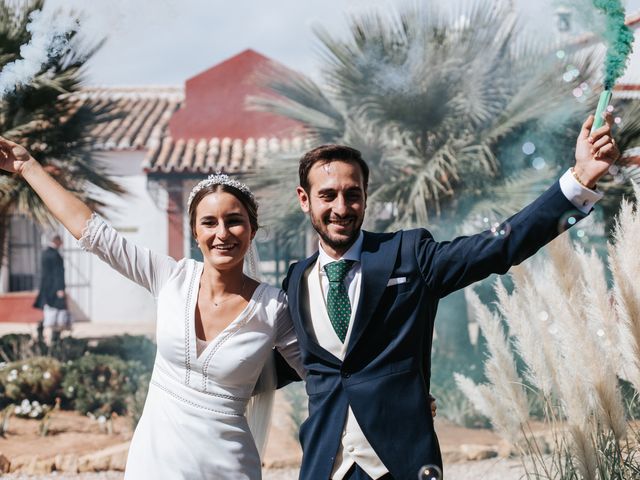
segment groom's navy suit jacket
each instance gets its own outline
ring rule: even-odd
[[[309,398],[309,417],[300,428],[300,438],[304,453],[300,476],[304,480],[329,480],[338,450],[349,404],[370,445],[396,480],[415,479],[420,466],[427,464],[443,464],[432,420],[429,397],[430,383],[430,359],[435,316],[439,300],[450,293],[495,273],[503,273],[530,256],[568,227],[568,219],[583,217],[567,199],[557,182],[535,201],[501,225],[496,234],[487,232],[446,242],[436,242],[427,230],[420,229],[386,233],[365,232],[361,257],[362,276],[360,298],[345,358],[341,361],[318,344],[309,330],[310,319],[304,317],[301,294],[305,273],[316,261],[318,253],[291,266],[283,286],[288,294],[289,308],[298,337],[304,366],[307,372],[306,387]],[[389,279],[405,277],[407,282],[389,284]]]

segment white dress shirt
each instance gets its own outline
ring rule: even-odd
[[[344,344],[337,336],[326,313],[326,305],[329,287],[329,280],[324,269],[325,264],[337,261],[324,251],[320,243],[317,263],[307,272],[307,290],[311,296],[315,291],[314,285],[320,287],[324,301],[324,313],[319,315],[313,308],[307,317],[310,321],[310,327],[319,345],[341,360],[344,360],[360,297],[361,275],[361,266],[360,259],[363,241],[363,233],[362,231],[356,241],[339,260],[351,260],[355,262],[345,277],[344,281],[351,305],[351,317]],[[367,440],[349,406],[343,431],[341,445],[337,453],[331,478],[335,480],[342,480],[355,462],[374,480],[385,475],[388,471]],[[569,169],[559,180],[561,190],[567,199],[581,212],[588,214],[598,200],[602,199],[603,193],[586,188],[577,182]]]

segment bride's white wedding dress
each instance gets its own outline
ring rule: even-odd
[[[258,286],[246,308],[198,355],[194,321],[198,290],[204,264],[188,259],[178,261],[134,245],[95,214],[89,221],[80,241],[81,246],[99,257],[128,278],[148,289],[157,299],[157,351],[153,373],[143,413],[132,439],[125,474],[127,480],[161,479],[174,480],[187,479],[192,480],[261,479],[261,461],[245,417],[246,407],[263,366],[275,347],[297,370],[301,370],[298,348],[283,292],[264,283]]]

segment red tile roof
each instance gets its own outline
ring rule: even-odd
[[[151,149],[145,159],[143,167],[147,173],[212,173],[217,171],[236,172],[248,172],[265,165],[268,160],[269,155],[279,153],[289,153],[298,155],[311,146],[301,137],[290,139],[267,138],[263,137],[257,139],[251,138],[246,140],[226,138],[175,140],[170,137],[165,137],[161,144]]]
[[[90,87],[70,96],[75,109],[84,104],[98,110],[111,106],[114,119],[95,128],[92,134],[96,150],[116,151],[147,150],[143,167],[146,173],[164,174],[171,173],[209,173],[217,171],[238,172],[250,171],[264,164],[270,154],[286,152],[297,154],[309,148],[309,144],[301,136],[280,138],[265,135],[258,138],[243,138],[217,137],[194,139],[173,139],[168,133],[167,127],[171,118],[184,101],[184,92],[180,87]]]
[[[95,143],[95,148],[99,150],[146,150],[160,143],[165,134],[167,125],[171,116],[181,104],[184,98],[184,90],[179,87],[100,87],[84,88],[79,92],[67,96],[72,102],[73,108],[78,108],[82,105],[88,106],[97,111],[109,107],[109,115],[113,114],[113,120],[98,125],[91,133]]]
[[[276,115],[247,109],[247,98],[254,95],[268,95],[267,90],[259,85],[267,74],[277,72],[292,75],[298,74],[252,50],[247,50],[186,81],[186,90],[178,87],[98,87],[86,88],[69,96],[75,108],[88,105],[97,111],[106,107],[112,107],[109,111],[115,118],[98,126],[91,132],[96,149],[114,151],[147,150],[143,167],[145,172],[158,174],[175,173],[208,173],[220,170],[231,172],[246,172],[264,164],[270,154],[286,152],[297,154],[308,148],[308,143],[301,138],[302,126],[295,121]]]
[[[616,99],[640,99],[640,85],[636,84],[616,84],[614,87],[614,95]]]
[[[169,135],[175,139],[228,138],[246,140],[250,138],[271,137],[285,138],[290,137],[301,131],[301,125],[293,120],[269,113],[252,110],[247,106],[247,99],[252,96],[269,95],[268,90],[264,87],[265,76],[275,73],[295,76],[299,74],[268,58],[252,50],[246,50],[186,81],[185,101],[181,108],[173,114],[169,124]]]

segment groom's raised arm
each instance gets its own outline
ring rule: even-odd
[[[436,242],[426,230],[419,230],[415,241],[416,257],[427,287],[440,297],[467,286],[494,273],[502,274],[532,255],[551,240],[587,215],[603,194],[594,189],[597,181],[620,156],[611,134],[611,115],[607,114],[605,125],[590,135],[590,129],[594,119],[591,115],[584,123],[576,143],[576,162],[574,167],[532,203],[493,230],[466,237],[459,237],[449,242]]]

